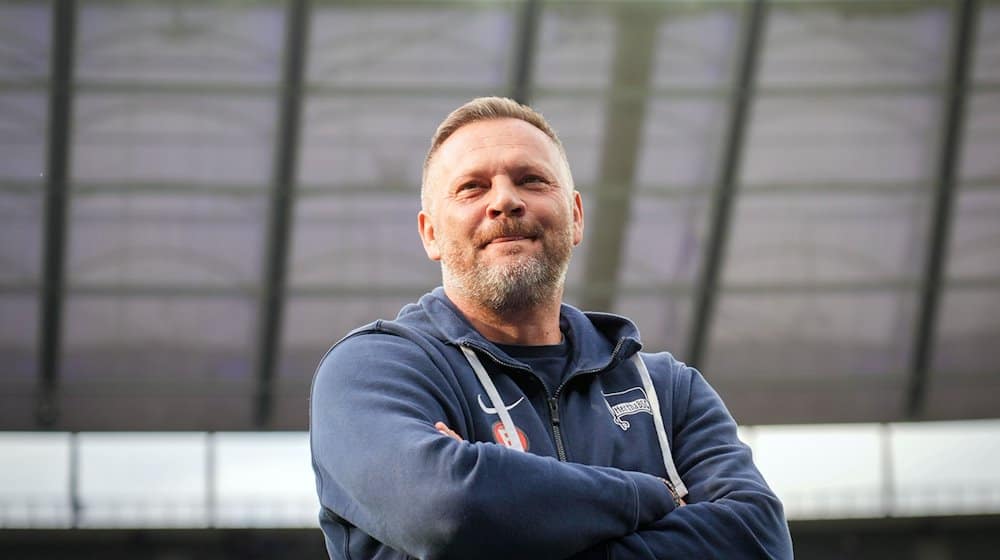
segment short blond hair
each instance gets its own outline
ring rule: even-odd
[[[539,112],[510,98],[493,96],[476,98],[464,104],[450,113],[438,127],[432,138],[431,145],[423,163],[421,194],[422,205],[427,208],[427,186],[428,170],[433,157],[443,143],[459,129],[474,122],[511,118],[525,121],[546,134],[553,142],[558,149],[569,175],[569,165],[565,150],[556,132]],[[573,185],[567,185],[571,190]]]

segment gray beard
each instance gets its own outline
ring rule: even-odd
[[[461,248],[456,246],[445,247],[445,257],[442,261],[442,272],[446,285],[456,289],[478,304],[499,314],[506,312],[527,310],[560,296],[565,280],[572,249],[572,229],[570,225],[562,232],[550,232],[550,238],[544,242],[542,251],[534,255],[524,255],[509,262],[492,266],[484,265],[474,258],[468,263]]]
[[[502,266],[475,266],[460,273],[443,265],[443,272],[450,284],[481,305],[497,313],[525,310],[551,300],[564,283],[568,262],[567,258],[561,263],[547,261],[533,256]]]

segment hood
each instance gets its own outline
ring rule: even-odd
[[[637,327],[625,317],[608,313],[583,312],[567,304],[562,304],[560,312],[560,327],[573,349],[573,370],[580,372],[599,371],[613,367],[623,360],[628,359],[642,348]],[[404,306],[395,320],[402,325],[423,332],[448,344],[457,346],[470,345],[483,349],[507,362],[521,364],[475,330],[464,316],[445,294],[443,288],[439,287],[421,297],[418,302]]]

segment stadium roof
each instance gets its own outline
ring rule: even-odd
[[[12,1],[0,10],[0,430],[298,430],[306,427],[309,383],[321,353],[351,328],[394,312],[439,282],[439,271],[425,258],[416,233],[420,168],[433,128],[452,109],[474,96],[501,94],[532,103],[551,121],[564,140],[587,213],[587,233],[570,270],[568,300],[582,307],[622,312],[638,322],[647,349],[669,351],[702,369],[742,424],[1000,418],[1000,1],[979,1],[366,1],[273,1],[242,2]]]

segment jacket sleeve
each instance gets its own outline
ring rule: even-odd
[[[782,505],[753,463],[750,449],[737,438],[736,424],[720,398],[696,369],[674,362],[669,366],[674,368],[673,398],[674,416],[672,448],[679,474],[688,488],[687,505],[625,537],[608,542],[603,558],[619,560],[659,560],[672,558],[789,559],[793,557],[792,546]]]
[[[461,442],[438,433],[433,424],[441,420],[463,435],[469,434],[467,414],[462,411],[459,389],[441,370],[448,366],[411,341],[392,335],[375,333],[349,337],[333,348],[322,360],[313,382],[310,425],[312,459],[321,505],[384,544],[417,558],[565,558],[609,539],[625,536],[669,513],[674,507],[660,479],[643,473],[560,462],[554,459],[509,450],[493,443]]]

